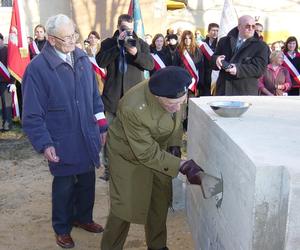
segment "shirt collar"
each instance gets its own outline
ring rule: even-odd
[[[273,71],[276,71],[277,71],[283,67],[281,65],[277,65],[279,66],[275,69],[277,70],[274,70],[274,69],[271,63],[267,65],[267,68]]]
[[[41,53],[43,55],[50,65],[51,68],[54,69],[64,62],[65,62],[65,60],[61,58],[53,46],[52,47],[48,41],[47,41]],[[79,48],[75,48],[75,49],[72,53],[74,57],[74,63],[78,61],[80,58],[84,57],[88,58],[87,54],[80,49]],[[66,55],[64,55],[64,58],[66,58]]]
[[[241,42],[245,42],[246,41],[245,37],[243,40],[239,35],[238,37],[238,41]]]
[[[67,55],[71,56],[70,55],[70,52],[66,54],[58,50],[54,47],[54,49],[59,57],[64,61],[66,61]]]

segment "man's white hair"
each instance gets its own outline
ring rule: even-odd
[[[59,15],[52,16],[48,19],[45,26],[46,32],[49,35],[56,35],[57,33],[57,29],[61,26],[65,24],[67,24],[72,23],[75,29],[75,25],[73,21],[67,16],[63,14],[57,14]]]

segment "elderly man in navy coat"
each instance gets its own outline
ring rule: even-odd
[[[63,248],[71,248],[75,246],[70,234],[73,225],[98,234],[103,231],[102,226],[94,222],[92,217],[95,194],[95,167],[99,166],[99,154],[101,146],[105,140],[107,126],[103,111],[103,106],[92,67],[87,55],[81,50],[75,47],[75,43],[78,36],[75,32],[74,23],[66,16],[61,14],[49,18],[46,25],[48,40],[40,54],[29,64],[23,79],[23,128],[36,151],[43,153],[48,162],[51,173],[54,177],[52,185],[52,223],[56,236],[56,243]]]

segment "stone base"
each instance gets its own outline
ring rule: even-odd
[[[190,99],[189,107],[188,142],[188,158],[192,158],[203,167],[207,173],[223,178],[224,183],[223,200],[220,208],[216,207],[216,198],[204,199],[199,186],[187,185],[187,215],[197,250],[224,249],[232,250],[239,249],[246,250],[250,249],[263,250],[299,249],[300,243],[300,169],[298,165],[300,161],[300,98],[292,97],[205,97]],[[238,100],[251,102],[253,104],[244,115],[238,118],[224,118],[216,115],[206,103],[222,100]]]

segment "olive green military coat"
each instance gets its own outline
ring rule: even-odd
[[[145,224],[150,205],[152,192],[154,183],[154,178],[159,180],[161,191],[165,191],[170,203],[172,196],[171,181],[173,177],[177,176],[180,163],[180,159],[165,151],[170,146],[181,146],[183,133],[182,126],[183,112],[181,111],[172,115],[163,109],[155,96],[150,93],[147,80],[129,90],[121,100],[118,107],[117,115],[109,129],[108,136],[108,153],[110,172],[111,173],[110,186],[111,212],[116,216],[124,220],[134,223]]]

